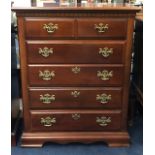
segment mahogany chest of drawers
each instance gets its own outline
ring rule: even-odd
[[[20,50],[21,71],[22,83],[22,94],[24,110],[24,131],[22,135],[22,141],[21,145],[25,147],[40,147],[46,142],[56,142],[60,143],[77,142],[89,143],[99,141],[104,141],[110,146],[129,146],[129,136],[127,130],[128,93],[129,89],[130,62],[132,41],[132,37],[135,13],[140,9],[136,7],[118,6],[104,6],[102,7],[57,7],[39,8],[35,7],[23,8],[13,8],[13,11],[16,11],[18,19],[19,40]]]

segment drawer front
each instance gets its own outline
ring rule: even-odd
[[[122,97],[122,89],[120,88],[53,88],[47,89],[49,88],[43,89],[33,89],[33,88],[29,90],[30,100],[30,104],[31,108],[52,108],[68,108],[66,109],[73,108],[77,108],[75,109],[82,108],[108,108],[120,108],[121,106],[122,100],[121,95]]]
[[[47,41],[49,42],[41,41],[27,41],[28,62],[31,63],[41,63],[39,62],[46,63],[107,63],[116,63],[118,64],[123,63],[123,56],[125,48],[125,41],[74,41],[60,41],[56,40],[58,41]]]
[[[71,65],[39,65],[29,65],[28,71],[28,75],[30,87],[31,86],[80,86],[120,86],[123,82],[123,66],[121,65]]]
[[[26,18],[25,21],[25,29],[26,37],[29,38],[49,38],[51,39],[57,37],[74,37],[74,20],[72,19],[63,19],[45,18]]]
[[[78,19],[78,37],[94,37],[115,38],[125,38],[127,34],[127,20],[125,19],[103,19],[99,18],[101,19]]]
[[[90,110],[64,110],[57,110],[59,111],[54,110],[48,111],[50,110],[39,110],[35,111],[31,111],[31,130],[34,131],[94,131],[119,130],[121,126],[121,111],[104,111],[98,110],[100,111]]]

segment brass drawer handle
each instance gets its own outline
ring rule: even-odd
[[[53,126],[54,123],[56,123],[56,118],[53,117],[53,118],[49,116],[47,116],[49,117],[41,118],[40,122],[43,126],[48,127]]]
[[[79,69],[81,68],[76,66],[71,69],[74,74],[75,74],[79,73],[81,69]]]
[[[97,122],[100,126],[104,127],[108,125],[108,123],[111,123],[111,117],[107,117],[103,116],[101,117],[96,117],[96,124]]]
[[[100,24],[94,24],[94,28],[100,33],[104,33],[107,29],[108,31],[109,26],[108,28],[108,24],[98,23]]]
[[[103,47],[105,48],[99,48],[99,54],[100,54],[104,57],[106,58],[110,56],[110,54],[113,54],[113,48]]]
[[[45,70],[43,71],[39,71],[39,77],[43,79],[42,80],[48,81],[49,80],[50,80],[55,77],[55,72],[53,71]]]
[[[74,98],[77,98],[80,94],[80,92],[76,91],[72,91],[71,94]]]
[[[50,56],[50,54],[53,54],[53,48],[44,47],[43,49],[41,48],[40,47],[38,53],[41,55],[46,58]]]
[[[97,93],[96,100],[99,100],[100,102],[100,103],[104,104],[108,103],[111,99],[111,95],[108,95],[104,93],[100,95],[98,94]]]
[[[102,81],[103,80],[106,81],[104,80],[109,80],[111,76],[112,78],[113,76],[113,71],[108,72],[107,70],[102,70],[104,71],[97,71],[97,77],[100,77]]]
[[[55,95],[46,94],[42,95],[41,93],[40,97],[40,101],[45,104],[49,104],[53,101],[55,101]]]
[[[43,25],[43,29],[47,31],[49,33],[54,33],[56,29],[57,31],[58,27],[58,24],[48,23],[50,24],[45,24]]]
[[[74,114],[72,114],[72,118],[75,120],[81,119],[80,118],[80,114],[76,113]]]

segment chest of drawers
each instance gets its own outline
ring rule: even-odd
[[[17,14],[18,22],[20,53],[22,85],[22,94],[24,109],[24,131],[22,135],[22,141],[21,145],[25,147],[40,147],[46,142],[56,142],[60,143],[77,142],[89,143],[91,142],[104,141],[110,146],[129,146],[129,136],[127,132],[127,122],[128,100],[130,65],[131,50],[133,27],[135,14],[139,9],[136,7],[123,6],[119,7],[107,6],[103,7],[89,7],[85,8],[81,7],[67,8],[63,7],[45,8],[12,8]]]

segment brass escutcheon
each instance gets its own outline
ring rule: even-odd
[[[113,71],[108,72],[107,70],[102,70],[104,71],[97,71],[97,77],[100,77],[102,81],[103,80],[106,81],[104,80],[109,80],[111,76],[112,78],[113,74]]]
[[[55,95],[45,94],[44,95],[40,95],[40,101],[45,104],[49,104],[53,101],[55,101]]]
[[[80,114],[76,113],[74,114],[72,114],[72,118],[75,120],[78,120],[80,118]]]
[[[104,33],[107,29],[108,31],[109,26],[108,28],[108,24],[98,23],[100,24],[94,24],[94,28],[100,33]]]
[[[103,47],[105,48],[99,48],[99,54],[100,54],[104,57],[106,58],[110,56],[110,54],[113,54],[113,48]]]
[[[100,126],[104,127],[108,125],[108,123],[112,122],[111,121],[111,117],[107,117],[104,116],[100,117],[96,117],[96,124],[97,122]]]
[[[111,95],[108,95],[104,93],[100,95],[98,94],[97,93],[96,100],[99,100],[100,102],[100,103],[104,104],[108,103],[111,99]]]
[[[39,71],[39,77],[43,79],[42,80],[48,81],[49,80],[50,80],[55,77],[55,72],[53,71],[45,70],[43,71]]]
[[[43,25],[43,29],[47,31],[49,33],[54,33],[56,29],[57,31],[58,27],[58,24],[48,23],[50,24],[45,24]]]
[[[40,122],[43,126],[48,127],[52,126],[55,122],[56,124],[56,118],[53,117],[53,118],[49,116],[45,118],[41,118]]]
[[[73,97],[77,98],[80,94],[80,92],[76,91],[72,91],[71,94]]]
[[[74,73],[76,74],[80,72],[80,67],[74,66],[76,67],[74,67],[71,69],[73,73]]]
[[[50,56],[50,54],[53,54],[53,48],[44,47],[43,49],[41,48],[40,47],[38,53],[41,55],[46,58]]]

